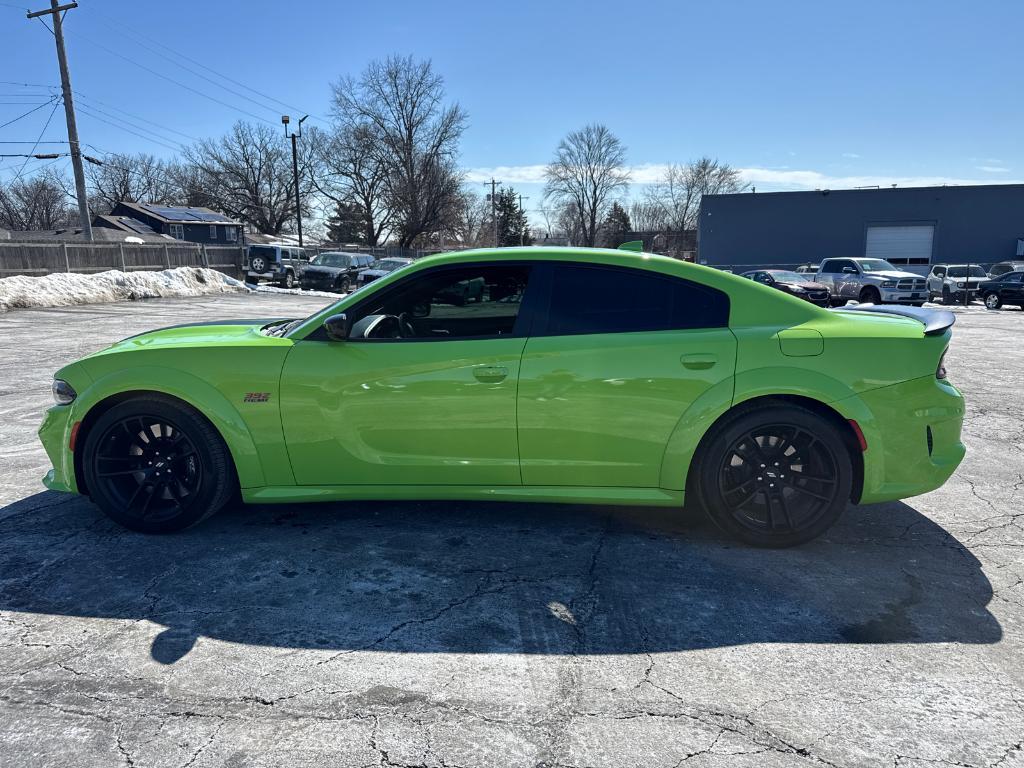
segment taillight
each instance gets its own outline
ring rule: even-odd
[[[942,380],[947,379],[947,372],[945,366],[945,358],[948,350],[943,352],[942,356],[940,358],[936,371],[936,378]]]

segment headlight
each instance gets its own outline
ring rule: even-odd
[[[961,282],[963,281],[956,283],[957,288],[961,288],[961,289],[965,287],[965,282]]]
[[[55,402],[59,405],[68,405],[76,399],[77,395],[76,391],[65,381],[58,379],[54,379],[52,383],[52,392]]]
[[[791,285],[789,290],[799,293],[805,292],[807,290],[803,287],[798,285]]]
[[[887,280],[882,282],[882,287],[889,288],[893,288],[897,286],[897,281],[893,280]]]

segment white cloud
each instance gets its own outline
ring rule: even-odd
[[[852,159],[858,159],[862,156],[860,154],[851,152],[843,152],[841,157]]]
[[[1004,167],[987,165],[983,165],[979,166],[975,166],[976,169],[987,173],[1007,173],[1010,169]]]
[[[748,167],[738,169],[744,181],[764,191],[779,190],[848,189],[859,187],[890,187],[894,184],[900,187],[989,184],[992,179],[978,178],[973,179],[938,175],[932,176],[862,175],[835,176],[812,170],[797,170],[784,167],[772,168]],[[470,182],[489,182],[492,177],[507,184],[543,184],[545,164],[483,167],[466,169],[466,180]],[[632,184],[645,185],[660,181],[668,165],[651,163],[629,167]],[[979,170],[991,173],[1001,173],[1009,169],[978,166]],[[1002,178],[1000,183],[1024,183],[1024,181]]]

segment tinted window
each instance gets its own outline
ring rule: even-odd
[[[1024,278],[1024,272],[1011,272],[1007,274],[1002,278],[1002,282],[1022,282],[1022,278]]]
[[[481,265],[467,268],[436,270],[409,278],[384,296],[380,302],[370,301],[358,315],[385,314],[400,318],[403,323],[401,338],[433,339],[507,336],[513,333],[529,277],[530,267],[522,265]]]
[[[680,279],[636,270],[572,265],[553,265],[551,300],[547,328],[547,335],[567,335],[726,327],[728,323],[729,306],[728,297],[720,291]]]
[[[839,260],[832,260],[830,261],[826,261],[822,266],[820,271],[823,273],[841,273],[843,266],[847,265],[852,266],[852,263]]]

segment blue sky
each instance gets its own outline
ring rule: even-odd
[[[1018,0],[962,2],[684,2],[412,2],[362,3],[309,0],[303,3],[230,0],[82,0],[64,22],[75,89],[82,94],[79,122],[82,140],[102,152],[139,151],[170,157],[177,142],[223,133],[245,110],[278,125],[281,112],[329,114],[330,82],[392,52],[430,59],[470,118],[460,158],[472,182],[494,175],[531,196],[530,209],[540,204],[539,170],[564,134],[591,121],[605,122],[627,145],[637,191],[665,165],[709,154],[740,168],[759,190],[851,187],[865,184],[996,183],[1024,180],[1024,70],[1019,41],[1024,24],[1024,4]],[[52,38],[39,22],[25,20],[23,6],[42,7],[47,0],[1,0],[0,5],[0,80],[45,85],[59,83]],[[12,119],[46,98],[29,96],[46,90],[0,83],[0,124]],[[35,141],[51,109],[46,107],[0,130],[0,141]],[[177,57],[161,44],[260,92],[263,97]],[[57,111],[43,139],[66,140],[61,112]],[[10,180],[21,162],[0,158],[0,180]],[[5,153],[20,145],[2,144]]]

